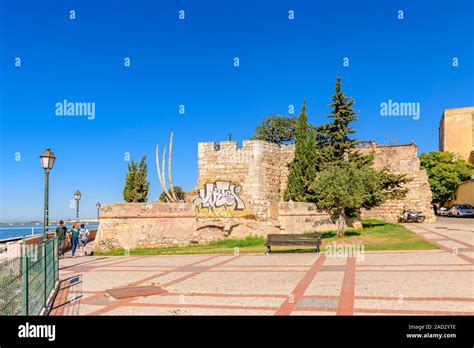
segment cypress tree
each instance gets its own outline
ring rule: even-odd
[[[139,163],[135,162],[132,160],[130,164],[128,164],[128,168],[125,181],[125,185],[123,191],[123,197],[126,202],[140,203],[141,202],[147,202],[148,196],[149,187],[149,183],[147,179],[147,171],[146,156],[144,156]]]
[[[147,179],[147,171],[146,156],[144,156],[141,160],[138,168],[137,175],[137,179],[135,184],[136,190],[136,202],[147,202],[148,199],[149,183]]]
[[[302,110],[298,118],[296,125],[294,138],[295,140],[295,156],[293,160],[289,165],[288,183],[284,195],[284,200],[288,201],[289,200],[304,202],[311,201],[312,195],[309,190],[309,187],[315,178],[316,174],[316,169],[315,165],[316,157],[316,138],[313,129],[308,125],[306,111],[306,99],[303,102]]]

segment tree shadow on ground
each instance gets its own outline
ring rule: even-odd
[[[335,231],[328,231],[322,233],[322,238],[331,238],[337,236],[337,232]],[[345,232],[345,236],[349,237],[354,236],[360,236],[362,232],[355,230],[351,231],[347,231]]]
[[[383,226],[388,224],[390,224],[384,221],[378,220],[365,220],[361,222],[363,223],[362,224],[363,228],[370,228],[372,227]]]

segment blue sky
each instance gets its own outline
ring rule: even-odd
[[[297,114],[306,95],[309,120],[317,124],[325,122],[336,76],[343,76],[343,91],[355,98],[360,115],[356,126],[358,139],[374,139],[381,143],[417,141],[421,152],[437,150],[439,120],[444,108],[474,105],[474,36],[472,28],[473,1],[432,1],[275,1],[114,1],[110,0],[52,1],[0,0],[0,112],[1,122],[0,195],[0,220],[42,219],[44,176],[37,157],[46,148],[51,148],[58,158],[50,176],[50,215],[52,219],[74,217],[70,202],[77,188],[84,194],[81,203],[81,217],[95,217],[97,201],[108,203],[121,201],[127,163],[124,159],[127,152],[136,160],[147,154],[151,187],[148,200],[155,200],[161,191],[156,172],[154,149],[157,143],[162,146],[168,142],[170,132],[174,131],[174,183],[189,191],[197,181],[197,142],[226,140],[230,131],[239,142],[250,137],[261,119],[268,114],[288,114],[288,105],[293,104]],[[408,117],[382,117],[379,104],[388,100],[421,103],[421,116],[418,121]],[[75,102],[94,102],[96,106],[95,120],[84,117],[59,117],[55,115],[55,104],[64,100]],[[185,10],[185,20],[178,20],[178,10]],[[124,67],[124,57],[131,57],[131,67]],[[404,10],[404,20],[397,19],[397,10]],[[240,58],[240,67],[233,67],[234,56]],[[459,67],[452,67],[453,56],[459,58]],[[295,20],[288,20],[288,10],[294,10]],[[75,20],[68,19],[70,9],[76,12]],[[349,57],[349,67],[343,67],[343,57]],[[21,67],[15,67],[15,57],[21,58]],[[185,115],[179,113],[180,104],[185,105]]]

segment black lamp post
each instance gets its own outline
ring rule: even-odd
[[[45,174],[45,181],[44,204],[44,222],[43,239],[46,240],[47,238],[47,234],[49,222],[49,171],[53,168],[56,157],[55,157],[53,152],[49,149],[47,149],[40,155],[41,165],[44,170]]]
[[[97,223],[99,223],[99,217],[100,209],[101,205],[99,201],[96,205],[97,211]]]
[[[74,193],[74,197],[76,202],[76,217],[77,223],[79,226],[79,203],[81,196],[81,194],[79,190],[78,190]]]

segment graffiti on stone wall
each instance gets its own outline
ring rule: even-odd
[[[107,239],[103,239],[99,241],[99,248],[101,249],[110,250],[115,249],[120,247],[120,243],[119,243],[118,239],[114,238],[111,238]]]
[[[206,183],[204,187],[199,189],[197,197],[193,201],[194,205],[201,208],[208,208],[212,210],[223,207],[224,208],[235,206],[234,210],[243,210],[245,207],[243,200],[239,197],[242,190],[242,186],[232,184],[228,181],[217,181],[213,183]]]

